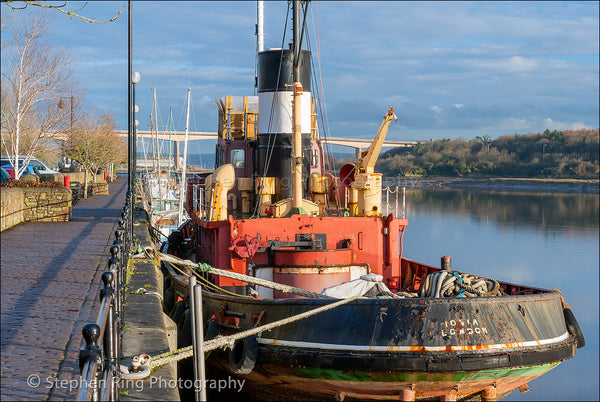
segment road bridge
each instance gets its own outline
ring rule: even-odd
[[[321,141],[331,145],[337,145],[355,148],[358,149],[367,149],[371,144],[373,140],[350,138],[334,138],[330,137]],[[192,140],[217,139],[219,135],[215,132],[188,132],[188,140]],[[175,132],[170,134],[166,133],[158,133],[158,139],[163,140],[168,140],[180,142],[185,140],[185,133]],[[399,141],[385,140],[382,147],[410,147],[418,143],[415,141]],[[137,138],[152,138],[152,134],[150,131],[142,130],[138,130],[136,133]],[[124,130],[118,130],[118,135],[123,138],[126,138],[128,133]]]

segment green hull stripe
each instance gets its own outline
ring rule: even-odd
[[[296,368],[292,369],[293,373],[300,377],[315,379],[342,381],[363,382],[398,382],[467,381],[490,380],[498,379],[507,377],[536,376],[540,375],[548,371],[557,366],[561,362],[555,362],[542,365],[538,365],[516,368],[510,368],[486,370],[467,372],[435,373],[402,371],[398,372],[383,371],[379,372],[367,371],[346,371],[331,369],[309,368]]]

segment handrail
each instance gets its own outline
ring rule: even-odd
[[[385,215],[387,215],[392,211],[398,218],[400,215],[403,220],[406,215],[406,209],[405,194],[406,188],[404,187],[400,190],[397,185],[393,191],[388,185],[386,188],[382,188],[382,201],[384,204],[382,207],[382,211],[385,210]],[[391,194],[395,194],[394,200],[395,202],[393,209],[389,199]],[[401,205],[399,210],[399,205],[400,195],[401,197]],[[385,192],[385,201],[383,198]]]
[[[127,265],[132,242],[132,234],[130,228],[132,228],[133,210],[131,203],[131,198],[128,193],[120,218],[117,223],[119,227],[114,231],[115,238],[110,249],[110,256],[107,262],[107,270],[102,273],[103,286],[100,292],[101,305],[96,321],[85,325],[82,332],[86,344],[79,352],[79,362],[81,378],[81,385],[77,399],[79,401],[117,401],[118,381],[120,377],[119,360],[121,356],[121,333],[123,322],[124,291]]]

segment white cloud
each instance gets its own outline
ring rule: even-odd
[[[480,129],[487,130],[498,130],[517,131],[521,131],[529,129],[532,127],[532,122],[526,119],[522,118],[510,117],[505,117],[495,124],[483,127]]]
[[[442,112],[443,109],[440,106],[436,105],[435,105],[430,107],[430,110],[434,111],[435,114],[438,115]]]
[[[579,122],[568,123],[556,121],[554,121],[550,118],[546,118],[544,121],[544,128],[552,130],[574,130],[587,129],[591,129],[591,127]]]
[[[525,58],[521,56],[515,56],[508,59],[506,63],[506,67],[508,71],[517,72],[529,71],[534,70],[537,66],[537,62],[533,60]]]
[[[453,105],[456,109],[460,109],[464,108],[465,105],[463,104],[455,104]]]
[[[530,58],[526,58],[521,56],[514,56],[506,58],[496,59],[491,54],[487,54],[488,59],[465,59],[462,61],[472,69],[479,69],[499,73],[507,72],[512,73],[519,73],[532,71],[536,69],[539,63],[537,61]]]

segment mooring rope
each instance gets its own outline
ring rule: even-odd
[[[165,253],[159,253],[163,261],[176,265],[184,266],[201,272],[205,272],[214,274],[237,280],[287,293],[293,294],[308,298],[333,299],[333,297],[283,284],[278,283],[254,277],[230,271],[228,271],[216,268],[204,263],[195,263],[189,260],[184,260]]]
[[[228,336],[219,336],[213,339],[204,341],[204,350],[205,352],[224,347],[233,348],[235,341],[294,322],[335,308],[351,302],[360,298],[360,296],[356,296],[340,300],[293,316],[257,327]],[[189,346],[177,350],[152,357],[149,366],[152,369],[174,361],[181,360],[193,356],[193,347]]]

